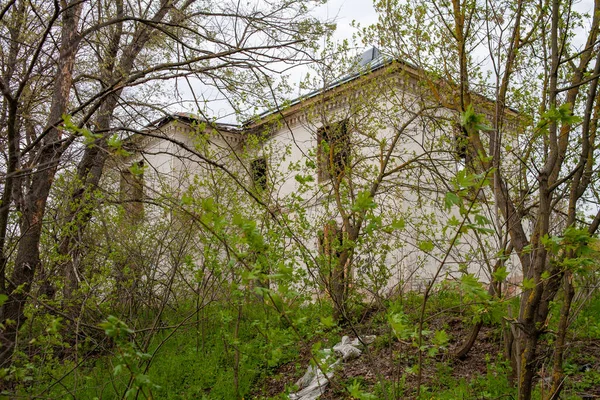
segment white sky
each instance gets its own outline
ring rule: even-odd
[[[350,40],[357,30],[351,26],[353,21],[358,22],[363,28],[377,22],[377,16],[373,7],[373,0],[329,0],[328,3],[314,10],[314,14],[324,20],[332,20],[336,22],[337,28],[334,37],[334,41]],[[225,100],[212,100],[209,105],[208,116],[216,117],[221,122],[236,123],[235,115],[232,115],[231,108]],[[181,104],[171,111],[183,111],[196,112],[196,106],[193,102],[192,90],[183,79],[177,83]],[[216,91],[194,84],[193,88],[197,97],[211,99],[218,95]],[[303,66],[287,72],[290,76],[290,82],[297,85],[300,80],[308,70],[307,66]],[[575,1],[575,9],[582,13],[590,12],[593,8],[593,0]],[[298,88],[289,95],[290,99],[298,97]],[[577,29],[583,33],[587,33],[588,26],[582,29]],[[363,50],[357,50],[358,54]]]
[[[350,25],[354,19],[363,26],[367,26],[376,22],[377,16],[373,7],[372,0],[330,0],[328,3],[316,10],[317,15],[325,19],[333,19],[337,21],[337,28],[334,38],[340,40],[349,39],[355,31]]]
[[[338,25],[333,37],[335,41],[341,41],[345,39],[351,39],[356,29],[351,27],[352,21],[359,22],[364,27],[376,22],[377,16],[373,7],[372,0],[329,0],[327,4],[321,6],[314,10],[314,15],[324,20],[332,20]],[[231,111],[231,107],[223,100],[213,100],[220,95],[213,89],[207,88],[200,84],[194,84],[192,89],[185,80],[181,79],[177,83],[178,96],[181,105],[173,107],[172,112],[180,111],[197,112],[192,90],[199,99],[204,98],[210,99],[208,115],[216,117],[220,122],[235,123],[235,117]],[[305,66],[286,72],[291,75],[290,82],[297,85],[309,69]],[[295,91],[291,98],[295,98],[299,92]]]

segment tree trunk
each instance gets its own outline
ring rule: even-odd
[[[473,326],[467,339],[455,354],[455,357],[461,360],[465,358],[473,346],[481,329],[483,326],[483,321],[479,321]],[[499,298],[501,293],[501,283],[493,279],[494,274],[505,264],[503,259],[499,258],[493,268],[492,273],[492,282],[490,282],[488,289],[488,293],[492,298],[494,297]],[[504,247],[504,254],[510,254],[513,248],[511,243],[508,248]],[[477,192],[473,195],[477,196]]]
[[[530,400],[533,387],[533,381],[537,368],[537,353],[538,335],[533,326],[529,328],[533,328],[534,331],[520,337],[522,343],[524,343],[520,357],[521,358],[520,365],[521,365],[518,383],[518,400]]]
[[[41,142],[42,147],[39,154],[37,166],[32,171],[31,184],[28,189],[17,202],[20,207],[20,229],[21,233],[13,272],[7,286],[9,297],[3,307],[2,323],[5,327],[0,336],[0,367],[8,366],[17,341],[17,334],[25,319],[23,311],[36,271],[40,267],[39,246],[46,204],[61,155],[65,149],[61,142],[61,133],[58,127],[66,110],[72,83],[74,62],[80,38],[78,34],[79,21],[83,3],[74,0],[62,10],[62,23],[60,52],[55,79],[53,96],[44,136]]]
[[[455,357],[461,360],[465,359],[468,353],[472,348],[483,325],[483,321],[478,321],[472,328],[467,340],[466,340],[461,348],[456,352]]]

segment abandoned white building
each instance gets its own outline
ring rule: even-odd
[[[342,263],[354,284],[376,291],[416,289],[432,276],[452,278],[468,271],[488,282],[502,238],[495,233],[497,212],[483,194],[486,189],[485,176],[473,176],[465,166],[464,142],[458,121],[460,115],[448,105],[452,100],[452,87],[405,63],[385,59],[373,48],[364,54],[361,68],[357,72],[293,102],[282,109],[272,110],[241,126],[210,123],[185,112],[166,116],[132,139],[133,155],[117,161],[121,172],[121,193],[129,202],[130,212],[140,216],[142,196],[157,196],[166,190],[183,204],[213,197],[221,205],[227,203],[222,197],[238,193],[237,207],[244,203],[241,212],[256,218],[259,230],[270,219],[276,219],[283,232],[292,232],[283,240],[289,259],[312,257],[317,265],[351,247],[351,255]],[[481,96],[481,113],[491,113],[492,104]],[[307,279],[318,279],[321,274],[311,271]],[[306,267],[306,260],[296,262]]]

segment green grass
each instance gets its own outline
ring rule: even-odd
[[[147,373],[155,399],[186,399],[190,398],[231,399],[236,397],[234,370],[237,349],[239,357],[238,388],[240,396],[247,396],[261,378],[272,373],[280,364],[296,360],[301,344],[295,331],[274,314],[266,315],[260,310],[243,313],[239,326],[237,340],[234,334],[236,312],[215,307],[205,313],[204,338],[195,325],[182,327],[171,336],[165,331],[156,335],[147,354],[152,354],[158,348]],[[114,367],[117,363],[117,357],[107,355],[88,362],[77,370],[77,375],[69,374],[59,383],[43,394],[49,398],[112,399],[122,398],[131,375],[126,367],[115,374]],[[52,376],[46,375],[47,381],[24,381],[19,388],[19,394],[25,396],[37,395],[60,376],[64,375],[74,364],[62,365],[56,362],[51,365]],[[317,332],[318,316],[322,311],[316,305],[297,310],[294,316],[304,322],[304,334]],[[181,319],[180,315],[172,315],[168,318],[174,322]]]
[[[164,330],[154,336],[148,352],[153,358],[147,376],[146,388],[151,388],[154,399],[231,399],[236,397],[235,375],[236,351],[239,357],[238,392],[241,397],[252,398],[259,389],[268,387],[279,366],[289,362],[296,363],[300,371],[307,367],[300,364],[299,352],[311,346],[329,347],[347,333],[331,322],[331,307],[313,304],[289,310],[285,319],[258,303],[245,305],[240,319],[236,339],[235,330],[238,314],[238,308],[208,307],[202,315],[203,329],[198,329],[194,320],[174,331]],[[18,394],[24,397],[95,399],[122,399],[132,374],[125,368],[115,372],[118,359],[115,355],[105,354],[86,361],[73,374],[74,362],[60,360],[61,337],[57,328],[39,337],[36,345],[43,349],[36,358],[18,366],[19,380]],[[428,387],[422,387],[420,399],[444,399],[497,398],[516,395],[508,380],[510,369],[507,362],[487,360],[486,374],[470,378],[458,378],[453,374],[452,357],[427,358],[426,363],[435,367],[435,379],[428,379]],[[580,365],[597,362],[597,357],[586,358],[585,349],[576,353],[574,348],[568,355],[565,365],[567,379],[563,395],[566,399],[577,398],[577,394],[600,385],[600,373],[594,370],[580,372]],[[346,385],[356,385],[378,398],[383,398],[385,393],[402,398],[415,395],[414,380],[404,372],[394,391],[392,382],[385,380],[369,387],[366,379],[352,378]],[[404,312],[411,327],[417,322],[421,297],[411,293],[402,299],[388,302],[387,307],[372,317],[370,329],[385,326],[389,312]],[[596,340],[600,338],[597,317],[600,313],[600,296],[595,296],[582,310],[574,324],[573,331],[579,340]],[[461,298],[456,292],[441,291],[433,293],[428,306],[428,315],[440,312],[442,317],[448,315],[442,311],[451,307],[455,318],[460,315]],[[395,337],[386,329],[380,329],[381,333],[371,348],[376,354],[389,348]],[[182,311],[165,315],[164,324],[168,326],[177,325],[190,311],[191,305]],[[416,362],[415,353],[403,353],[396,356],[414,358],[406,364],[412,365]],[[439,329],[450,329],[443,320],[436,322]],[[147,355],[140,354],[133,357],[140,364]],[[39,320],[44,326],[51,325],[51,320]],[[533,398],[541,396],[537,387]],[[465,309],[462,318],[468,316],[469,310]],[[121,347],[113,346],[112,351],[116,352]],[[135,375],[139,378],[143,371],[137,371]],[[501,342],[501,336],[492,338]]]

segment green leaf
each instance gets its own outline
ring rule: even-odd
[[[151,381],[148,375],[142,374],[140,374],[135,377],[135,379],[137,384],[141,387],[145,387],[150,385],[151,383]]]
[[[182,204],[188,206],[192,204],[193,202],[193,197],[187,193],[185,193],[184,195],[183,193],[181,200]]]
[[[502,282],[508,277],[509,273],[507,270],[506,266],[501,266],[492,274],[493,276],[494,281],[498,282]]]
[[[482,215],[477,214],[476,216],[475,214],[475,221],[477,224],[481,226],[490,225],[491,223],[489,219]]]
[[[360,191],[357,196],[355,202],[352,207],[352,211],[358,212],[376,208],[376,204],[371,196],[369,191]]]
[[[298,174],[295,176],[295,180],[301,184],[305,184],[314,181],[314,177],[311,175],[304,175]]]
[[[453,215],[448,221],[448,225],[454,227],[460,225],[460,221]]]
[[[468,294],[479,298],[483,297],[485,298],[487,293],[484,289],[482,283],[472,274],[463,274],[460,279],[460,286],[461,290]]]
[[[471,125],[475,122],[477,121],[477,115],[474,110],[472,104],[469,104],[464,112],[461,113],[461,120],[460,122],[462,127],[467,127]]]
[[[460,197],[456,194],[452,192],[447,192],[445,195],[445,206],[447,210],[451,209],[453,205],[455,205],[460,206],[461,202],[461,201]]]
[[[360,382],[356,380],[354,380],[352,384],[350,384],[347,388],[350,395],[352,397],[355,399],[362,400],[375,400],[379,398],[373,394],[362,391],[361,388]]]
[[[336,324],[332,316],[328,316],[326,317],[322,317],[320,318],[321,324],[327,328],[330,328],[336,326]]]
[[[439,353],[439,348],[435,347],[431,347],[427,349],[427,354],[429,357],[433,357]]]
[[[392,222],[391,227],[396,230],[404,230],[406,225],[405,220],[401,218],[402,219],[394,219]]]
[[[522,284],[522,288],[525,290],[530,290],[535,288],[535,282],[533,278],[527,279],[529,278],[524,278]]]
[[[117,376],[118,375],[122,372],[123,368],[123,366],[122,364],[118,364],[114,367],[113,372],[113,376]]]
[[[317,354],[319,352],[322,347],[322,342],[320,341],[318,341],[314,343],[312,347],[312,352],[313,354]]]
[[[394,313],[388,316],[388,321],[396,337],[402,340],[405,340],[410,338],[414,332],[413,327],[408,321],[407,316],[401,312],[397,312],[399,313]]]
[[[547,124],[549,122],[559,122],[563,124],[568,124],[570,125],[575,124],[581,121],[581,117],[575,116],[572,112],[572,107],[570,103],[562,103],[557,110],[557,108],[552,108],[550,109],[542,115],[542,118],[538,126],[542,126]]]
[[[418,364],[416,364],[414,365],[405,369],[406,373],[413,375],[416,375],[418,372],[419,368]]]
[[[432,241],[428,240],[424,240],[426,241],[420,241],[418,244],[418,248],[422,251],[429,253],[430,252],[434,249],[434,245]]]
[[[475,131],[488,131],[493,129],[487,124],[484,114],[479,114],[474,111],[472,104],[468,104],[467,108],[461,115],[461,124],[468,132]]]
[[[201,205],[203,210],[207,212],[213,212],[217,210],[215,202],[213,198],[210,197],[203,200]]]
[[[449,340],[449,337],[445,330],[438,330],[440,331],[436,331],[432,340],[433,344],[439,347],[444,347],[448,344]]]
[[[145,164],[141,164],[136,162],[137,163],[133,163],[129,168],[129,171],[135,176],[141,176],[146,168],[146,166]]]
[[[550,277],[550,273],[548,271],[544,271],[541,275],[541,279],[546,280]]]
[[[456,183],[459,189],[463,189],[470,188],[479,185],[479,177],[477,174],[469,173],[465,168],[457,172],[456,179]]]

